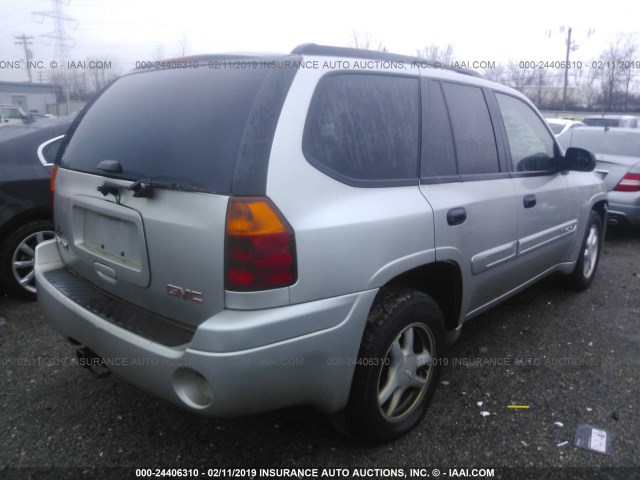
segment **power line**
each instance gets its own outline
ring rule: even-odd
[[[55,27],[55,31],[40,36],[50,43],[53,42],[54,48],[54,56],[57,56],[62,65],[66,64],[67,51],[75,45],[74,39],[66,33],[66,25],[75,30],[78,25],[78,21],[72,17],[64,13],[63,7],[68,5],[71,0],[51,0],[53,5],[53,11],[48,11],[32,12],[33,18],[40,23],[44,22],[45,18],[49,18],[53,19]],[[63,69],[62,76],[62,81],[67,103],[67,115],[69,112],[69,90],[68,79],[65,71]]]
[[[75,41],[71,36],[67,35],[65,26],[68,24],[73,29],[77,28],[78,24],[77,20],[64,13],[63,6],[69,5],[69,0],[63,3],[63,0],[52,0],[53,6],[53,11],[46,11],[32,12],[33,19],[39,23],[43,23],[45,18],[49,18],[53,19],[55,27],[55,31],[40,36],[50,43],[53,42],[54,46],[54,52],[63,63],[66,58],[67,50],[75,45]]]

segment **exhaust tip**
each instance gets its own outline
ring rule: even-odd
[[[174,374],[173,379],[174,389],[178,397],[188,406],[194,409],[201,410],[210,406],[213,402],[214,395],[212,386],[203,375],[196,371],[189,368],[180,368]]]
[[[76,356],[78,361],[78,365],[89,370],[92,374],[98,378],[102,378],[108,376],[111,372],[107,366],[105,360],[90,349],[87,346],[76,349]]]

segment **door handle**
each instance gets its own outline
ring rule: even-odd
[[[523,204],[525,208],[531,208],[535,206],[537,202],[536,196],[534,195],[526,195],[523,199]]]
[[[447,212],[447,220],[448,224],[452,226],[457,225],[464,223],[467,217],[467,213],[464,207],[458,207],[452,209]]]

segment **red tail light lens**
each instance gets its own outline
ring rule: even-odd
[[[56,163],[52,168],[51,171],[50,186],[51,198],[50,196],[51,201],[51,205],[53,208],[54,197],[56,178],[58,171],[59,167]]]
[[[614,191],[632,192],[636,192],[640,191],[640,174],[634,173],[627,173],[619,182],[614,189]]]
[[[295,243],[293,231],[281,214],[269,199],[262,197],[232,197],[228,202],[226,225],[226,290],[247,291],[273,289],[292,285],[296,280],[296,266]]]

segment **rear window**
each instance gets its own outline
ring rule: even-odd
[[[576,129],[572,131],[563,133],[557,140],[564,149],[571,147],[579,147],[590,151],[595,154],[626,156],[636,157],[640,151],[640,130],[638,133],[613,130],[606,131],[602,130],[584,129]]]
[[[258,63],[255,69],[210,69],[205,66],[195,69],[168,69],[127,75],[114,82],[87,111],[74,132],[61,161],[62,167],[102,175],[107,173],[96,168],[104,160],[114,160],[120,163],[123,172],[108,176],[133,180],[148,179],[213,193],[231,194],[237,159],[245,151],[255,151],[256,144],[269,150],[280,108],[263,108],[269,101],[254,102],[271,71],[275,76],[279,72]],[[281,97],[266,92],[261,97]]]
[[[594,118],[586,118],[582,121],[588,126],[601,126],[618,127],[620,122],[616,119]]]

